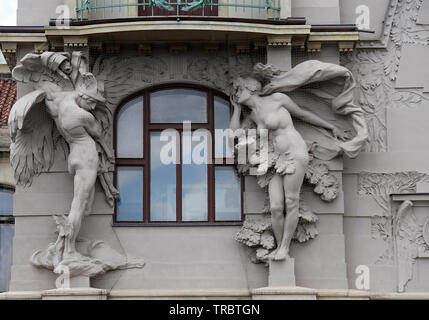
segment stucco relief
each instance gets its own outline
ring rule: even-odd
[[[386,249],[375,263],[393,265],[396,261],[398,269],[398,291],[404,291],[406,284],[413,278],[412,267],[419,252],[429,250],[428,245],[424,238],[425,230],[421,224],[419,224],[412,210],[412,203],[409,201],[404,201],[398,208],[392,205],[390,198],[390,194],[398,194],[415,193],[417,182],[429,182],[429,175],[412,171],[411,172],[389,173],[368,173],[364,172],[359,175],[359,193],[365,195],[371,195],[376,202],[380,207],[380,212],[374,214],[371,218],[371,234],[374,239],[379,238],[383,239],[386,243]]]
[[[155,52],[150,56],[135,55],[107,56],[99,56],[95,61],[92,72],[104,89],[107,107],[113,112],[120,102],[131,94],[152,85],[170,82],[191,82],[217,89],[226,94],[230,93],[232,81],[235,76],[249,70],[256,62],[260,62],[255,54],[238,54],[221,49],[213,54],[208,54],[198,51],[189,51],[186,55],[176,54],[167,54]],[[184,59],[175,59],[180,56]]]
[[[356,49],[352,55],[342,55],[341,63],[352,71],[359,85],[356,90],[357,99],[363,108],[368,125],[370,139],[365,151],[370,152],[387,152],[387,140],[386,109],[398,106],[416,106],[424,100],[429,100],[428,96],[423,94],[421,90],[412,90],[394,89],[400,64],[402,45],[409,44],[429,45],[429,28],[416,24],[417,19],[423,0],[393,0],[390,5],[385,22],[385,29],[382,40],[383,46],[374,45],[373,49],[364,48]]]
[[[110,114],[105,105],[105,99],[93,74],[88,71],[88,64],[81,52],[65,53],[46,52],[40,55],[28,53],[13,70],[12,74],[16,81],[34,85],[35,90],[22,97],[16,102],[11,111],[8,124],[12,141],[10,151],[10,158],[17,184],[27,186],[31,184],[34,176],[44,171],[48,171],[53,163],[55,147],[61,142],[67,156],[68,170],[74,179],[74,187],[73,198],[68,216],[63,213],[54,215],[58,236],[56,242],[49,244],[48,249],[36,251],[29,260],[36,266],[48,268],[59,274],[66,273],[72,276],[94,276],[116,268],[142,267],[144,262],[115,264],[113,256],[96,257],[90,255],[94,250],[87,251],[87,256],[76,249],[76,242],[85,216],[92,213],[96,181],[100,181],[106,200],[111,207],[119,194],[109,176],[109,169],[114,163],[113,153],[106,143],[103,132],[110,127]],[[100,247],[101,243],[91,248]],[[107,249],[103,243],[102,248]]]
[[[317,233],[315,225],[317,218],[305,204],[300,193],[304,178],[312,185],[323,201],[332,201],[337,197],[339,185],[335,177],[330,174],[326,165],[312,162],[313,158],[321,160],[331,160],[341,154],[356,158],[367,139],[367,129],[361,108],[353,102],[354,78],[348,69],[337,65],[313,60],[309,60],[298,65],[288,72],[282,72],[270,65],[256,64],[252,75],[239,77],[234,81],[231,102],[234,108],[230,126],[232,130],[230,142],[238,152],[238,168],[241,173],[256,175],[258,183],[268,193],[269,213],[272,219],[270,224],[266,216],[246,221],[239,233],[235,237],[237,241],[252,247],[257,247],[255,261],[280,260],[289,259],[289,247],[293,238],[303,242],[315,237]],[[290,98],[294,92],[305,87],[308,96],[320,101],[327,101],[331,108],[327,113],[341,115],[349,120],[350,130],[340,128],[313,112],[319,107],[317,103],[311,103],[312,112]],[[240,163],[240,155],[248,151],[248,163]],[[297,128],[291,117],[307,124]]]

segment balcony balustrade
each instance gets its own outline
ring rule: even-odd
[[[154,17],[173,16],[182,17],[186,16],[203,17],[218,17],[256,19],[264,19],[279,20],[281,17],[281,10],[282,0],[76,0],[76,20],[80,21],[84,20],[107,19],[134,17]]]

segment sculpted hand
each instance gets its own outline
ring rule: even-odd
[[[350,130],[342,130],[338,128],[334,127],[332,130],[332,133],[335,138],[341,140],[341,141],[345,141],[350,139],[352,138]]]
[[[241,105],[238,103],[234,101],[235,100],[231,98],[230,100],[232,105],[233,105],[234,109],[234,111],[242,112],[241,111]]]

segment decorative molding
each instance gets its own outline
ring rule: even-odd
[[[65,36],[63,39],[64,43],[64,47],[84,47],[88,46],[88,37],[82,36]]]
[[[267,38],[268,46],[291,46],[292,44],[292,40],[293,36],[291,35],[284,35],[282,36],[268,36]]]
[[[16,59],[17,43],[15,42],[5,42],[1,43],[1,50],[9,68],[12,70],[15,66],[17,62]]]
[[[348,53],[353,52],[355,46],[355,42],[349,41],[340,41],[342,42],[338,42],[339,51],[342,53]]]
[[[366,152],[387,152],[387,137],[386,112],[387,108],[407,106],[411,107],[419,104],[424,100],[429,100],[429,96],[423,94],[422,90],[408,89],[395,90],[395,85],[401,57],[401,51],[403,43],[413,43],[423,45],[429,45],[429,34],[428,29],[416,24],[417,16],[423,0],[393,0],[390,6],[388,17],[385,23],[385,30],[389,30],[390,42],[383,38],[383,45],[360,46],[351,54],[341,56],[341,63],[350,69],[354,74],[358,84],[356,91],[357,100],[363,108],[368,126],[370,140],[366,148]]]
[[[358,191],[360,194],[372,196],[376,203],[380,206],[381,212],[371,217],[371,234],[374,239],[380,238],[385,241],[387,247],[375,263],[392,265],[397,263],[398,271],[398,291],[403,292],[408,281],[412,279],[412,265],[414,264],[419,252],[429,250],[423,239],[423,230],[421,225],[419,225],[413,212],[410,211],[412,202],[403,198],[415,195],[417,183],[429,181],[429,175],[412,171],[411,172],[389,173],[361,173],[359,176]],[[399,201],[402,203],[398,209],[393,205],[394,201]],[[401,194],[401,198],[389,197],[393,194]]]
[[[313,53],[320,52],[321,50],[322,43],[319,41],[311,41],[307,42],[307,51]]]
[[[401,0],[390,0],[387,10],[384,22],[383,31],[382,29],[381,37],[377,40],[360,41],[356,46],[360,49],[386,49],[387,45],[393,24],[394,17],[398,4]]]
[[[38,44],[39,43],[34,44],[34,50],[33,52],[37,54],[40,54],[44,52],[49,51],[49,44],[47,41],[46,43],[42,43]]]

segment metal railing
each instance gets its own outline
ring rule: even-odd
[[[179,16],[212,16],[227,17],[272,19],[276,20],[280,20],[280,0],[76,0],[76,19],[80,21],[93,18],[100,19],[132,17],[143,16],[149,16],[153,17],[170,15]]]

